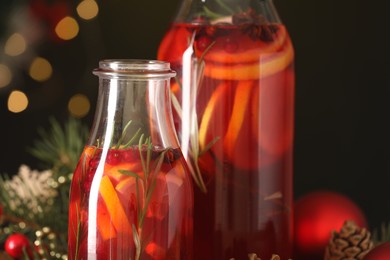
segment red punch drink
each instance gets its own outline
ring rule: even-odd
[[[191,216],[184,214],[187,210],[178,205],[191,205],[191,203],[183,204],[189,183],[184,180],[185,172],[183,159],[180,152],[176,150],[159,150],[155,149],[141,151],[136,147],[119,150],[109,150],[105,162],[102,168],[103,173],[100,182],[97,205],[96,216],[89,216],[88,197],[84,196],[91,193],[92,181],[98,171],[102,150],[95,147],[87,147],[84,151],[80,162],[75,172],[75,179],[72,186],[72,195],[70,203],[70,225],[72,229],[69,239],[71,247],[69,253],[70,259],[88,259],[88,237],[90,242],[92,236],[96,243],[96,259],[137,259],[135,255],[139,254],[139,259],[178,259],[185,258],[186,254],[176,256],[177,248],[183,246],[181,251],[185,252],[186,241],[191,237]],[[176,218],[184,218],[179,228],[175,230],[170,229],[169,221]],[[88,221],[91,217],[96,219],[96,230],[88,229]],[[149,174],[145,175],[142,164],[146,162],[149,155],[149,163],[143,167],[150,167]],[[85,221],[79,221],[84,217]],[[90,249],[94,246],[89,244]]]
[[[263,259],[270,259],[272,254],[277,254],[283,259],[291,258],[292,240],[292,164],[294,105],[294,71],[293,67],[294,51],[288,34],[285,27],[278,23],[252,22],[261,21],[261,17],[251,13],[242,14],[212,22],[206,22],[201,19],[190,23],[174,23],[163,39],[158,54],[158,59],[169,61],[178,74],[171,84],[171,88],[177,102],[175,106],[175,124],[182,142],[183,152],[187,154],[197,188],[195,186],[194,245],[195,259],[247,259],[249,254],[256,254]]]

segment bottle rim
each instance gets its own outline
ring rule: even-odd
[[[99,68],[93,70],[93,74],[105,78],[135,78],[144,79],[157,78],[164,79],[173,77],[176,75],[176,71],[171,70],[169,62],[156,60],[138,59],[107,59],[99,61]]]

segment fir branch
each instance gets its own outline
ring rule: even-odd
[[[73,171],[78,161],[83,148],[87,140],[88,132],[87,127],[78,120],[70,117],[64,124],[63,128],[55,118],[50,118],[50,129],[48,130],[41,127],[37,130],[40,139],[33,142],[33,146],[27,148],[27,151],[41,161],[45,167],[54,169],[56,173],[58,170],[62,173],[66,171],[69,172]]]

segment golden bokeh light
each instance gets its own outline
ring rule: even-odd
[[[4,49],[5,54],[9,55],[10,56],[17,56],[25,52],[27,44],[25,39],[22,35],[18,33],[15,33],[9,37],[5,44]]]
[[[0,64],[0,88],[7,86],[11,81],[12,79],[12,74],[8,66],[4,65],[5,64]]]
[[[51,77],[52,73],[52,67],[48,60],[45,59],[41,57],[36,57],[33,61],[30,66],[29,73],[30,77],[37,81],[38,81],[42,82],[47,80]]]
[[[55,31],[57,35],[60,39],[66,40],[70,40],[74,38],[78,35],[79,30],[79,26],[77,22],[74,18],[67,16],[65,17],[59,21],[55,28]]]
[[[98,15],[99,9],[98,5],[95,0],[82,0],[78,5],[76,10],[81,19],[89,20],[94,18]]]
[[[80,94],[76,94],[69,100],[68,105],[68,109],[71,115],[77,118],[81,118],[87,115],[90,109],[90,102],[88,98],[84,95]]]
[[[25,110],[28,106],[28,104],[29,102],[27,97],[26,94],[21,91],[15,90],[16,91],[12,91],[8,99],[8,110],[11,112],[15,113],[19,113]]]

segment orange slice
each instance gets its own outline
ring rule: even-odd
[[[107,209],[105,205],[103,205],[99,207],[99,213],[97,217],[97,223],[99,232],[102,239],[106,241],[106,240],[114,238],[117,236],[117,232],[111,222],[111,218]]]
[[[214,91],[209,100],[203,113],[199,128],[199,140],[200,148],[203,149],[212,141],[216,138],[222,138],[226,131],[227,127],[227,123],[229,119],[232,108],[231,102],[232,101],[228,100],[234,96],[234,89],[233,85],[226,82],[221,82]],[[221,143],[220,139],[212,148],[218,147]]]
[[[112,226],[118,231],[131,234],[132,230],[132,227],[128,219],[124,208],[119,198],[117,193],[108,176],[103,176],[100,185],[100,194],[106,206]],[[99,227],[99,229],[103,229],[108,227]]]
[[[245,154],[245,151],[236,151],[236,148],[239,136],[242,132],[242,128],[246,128],[249,126],[243,123],[247,114],[247,110],[248,110],[251,97],[251,93],[254,85],[254,81],[240,81],[238,84],[234,99],[234,103],[227,131],[223,141],[224,152],[230,161],[238,161],[236,156],[238,153]]]
[[[204,75],[211,78],[223,80],[254,80],[274,74],[285,69],[292,62],[294,55],[293,47],[289,41],[288,41],[285,48],[282,52],[278,52],[273,54],[258,54],[256,58],[257,62],[248,63],[228,64],[223,64],[208,62],[205,67],[204,71]]]

